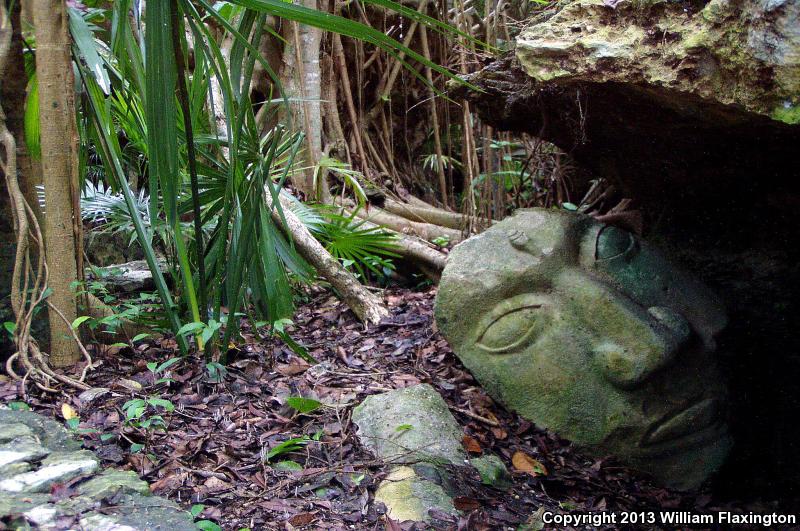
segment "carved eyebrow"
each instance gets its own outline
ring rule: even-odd
[[[535,257],[541,255],[541,251],[534,243],[526,233],[516,229],[513,229],[506,234],[507,239],[512,247],[517,250]]]

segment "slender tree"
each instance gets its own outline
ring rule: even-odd
[[[74,104],[74,88],[68,15],[63,0],[32,0],[36,42],[36,66],[40,103],[40,126],[43,182],[45,191],[45,253],[48,270],[47,284],[53,290],[47,302],[59,311],[49,311],[51,337],[50,350],[50,363],[54,366],[66,366],[74,364],[80,358],[80,352],[70,332],[70,326],[76,315],[76,301],[71,285],[78,277],[78,269],[76,249],[81,243],[75,236],[79,231],[75,206],[77,199],[77,137]]]

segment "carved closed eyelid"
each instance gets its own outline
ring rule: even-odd
[[[542,304],[529,304],[512,309],[493,319],[485,328],[477,342],[477,346],[488,352],[497,353],[504,353],[519,347],[533,337],[536,327],[536,322],[542,309]]]
[[[601,228],[597,234],[595,245],[594,257],[596,261],[602,261],[609,260],[626,255],[635,249],[636,245],[636,241],[632,234],[615,226],[607,225]]]

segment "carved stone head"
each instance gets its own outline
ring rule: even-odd
[[[563,211],[537,209],[521,211],[453,249],[441,280],[435,307],[438,326],[462,361],[494,398],[527,418],[597,455],[614,455],[631,466],[647,472],[669,486],[693,489],[720,467],[730,449],[730,438],[723,418],[726,386],[713,359],[715,338],[727,323],[723,308],[706,287],[645,242],[623,230],[596,222],[588,217]]]

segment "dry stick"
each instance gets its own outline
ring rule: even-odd
[[[374,118],[376,113],[382,108],[382,104],[389,96],[395,83],[400,70],[403,65],[403,61],[406,53],[400,52],[397,57],[393,62],[379,85],[377,102],[375,106],[370,112],[370,119]],[[405,47],[409,46],[413,38],[419,22],[414,21],[409,28],[408,32],[402,43]],[[428,0],[421,0],[417,12],[424,13]]]
[[[346,107],[352,124],[356,147],[359,156],[361,160],[362,169],[366,169],[368,161],[359,128],[359,123],[353,100],[348,72],[344,54],[340,35],[336,33],[332,34],[333,48],[333,55],[339,69],[339,75],[341,79]]]
[[[340,139],[344,146],[347,162],[352,167],[353,162],[349,147],[347,143],[343,127],[339,115],[337,103],[338,99],[337,83],[335,81],[332,57],[326,54],[323,60],[323,76],[329,81],[323,84],[325,93],[324,99],[327,121],[332,130],[331,134],[335,137],[331,140],[335,143],[337,139]]]
[[[436,99],[431,68],[428,66],[425,67],[425,75],[429,85],[428,89],[431,108],[431,115],[434,138],[434,143],[437,165],[437,172],[438,176],[442,203],[446,209],[449,207],[449,199],[447,191],[447,184],[444,170],[443,155],[439,126]],[[420,37],[422,53],[426,60],[431,61],[431,56],[428,43],[426,27],[420,27]]]

